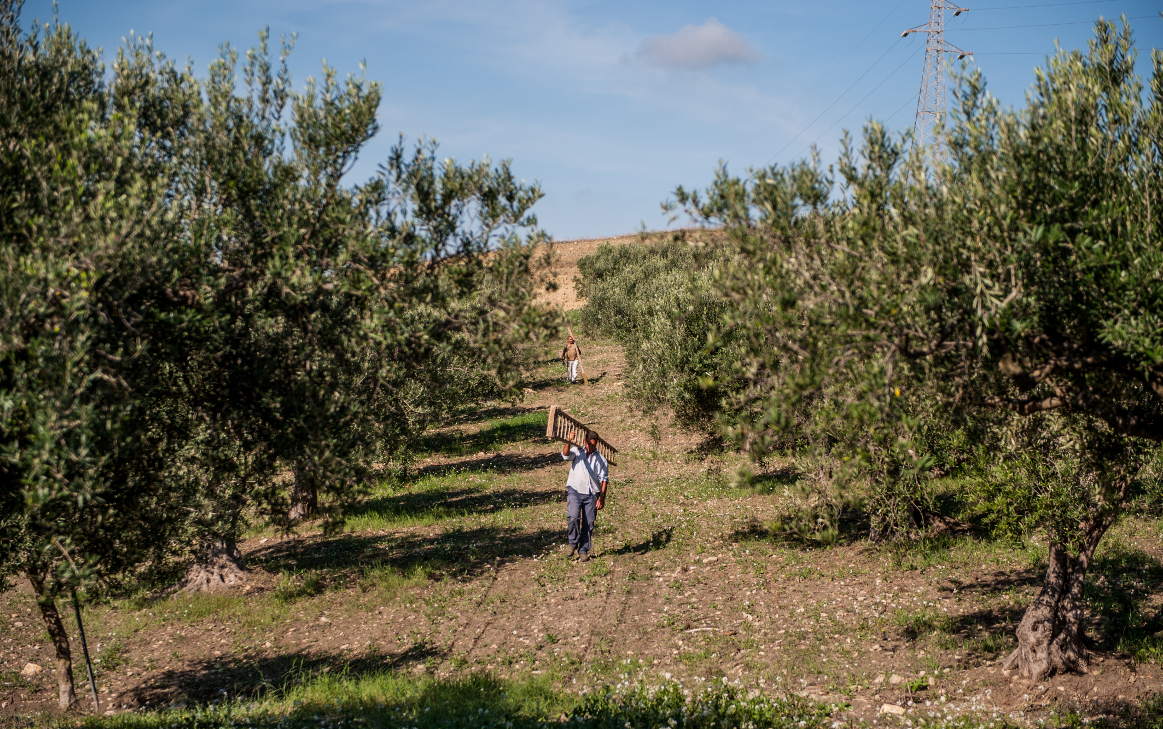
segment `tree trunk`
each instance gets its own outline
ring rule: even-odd
[[[308,470],[296,467],[294,483],[292,487],[291,502],[288,518],[292,523],[311,518],[318,513],[318,490],[313,477]]]
[[[190,567],[178,588],[180,592],[221,592],[233,590],[247,583],[249,573],[243,565],[241,556],[235,540],[231,537],[220,537],[210,539],[200,552],[194,564]]]
[[[37,603],[47,631],[54,647],[56,667],[54,673],[58,688],[58,704],[60,708],[66,710],[74,708],[77,702],[72,669],[70,642],[54,598],[48,591],[45,584],[45,573],[30,569],[25,572],[35,593]]]
[[[1007,670],[1017,669],[1019,675],[1029,680],[1038,681],[1060,673],[1085,671],[1088,660],[1082,599],[1085,576],[1096,546],[1110,524],[1106,522],[1092,524],[1087,529],[1083,548],[1075,556],[1062,544],[1054,543],[1050,545],[1048,569],[1042,588],[1025,613],[1016,632],[1019,647],[1009,656],[1004,666]]]

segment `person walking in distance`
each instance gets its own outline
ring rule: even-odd
[[[581,354],[580,348],[577,344],[574,336],[570,333],[566,344],[562,351],[561,356],[567,367],[567,375],[568,381],[572,384],[576,383]]]
[[[567,484],[568,556],[583,562],[591,560],[592,551],[592,536],[595,525],[597,511],[603,510],[608,484],[608,462],[597,450],[598,438],[596,431],[587,431],[584,449],[566,442],[562,447],[562,458],[571,462]]]

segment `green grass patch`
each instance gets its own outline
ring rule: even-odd
[[[1135,635],[1126,637],[1118,642],[1118,650],[1131,656],[1133,660],[1139,663],[1146,663],[1163,664],[1163,635],[1156,634],[1147,636]]]
[[[470,470],[451,470],[421,477],[410,483],[386,482],[375,488],[362,503],[353,508],[346,520],[346,528],[352,531],[389,530],[404,527],[425,526],[457,519],[497,514],[540,504],[550,500],[559,500],[559,495],[519,489],[520,479],[500,477],[488,471]]]
[[[889,552],[893,567],[900,570],[921,571],[938,568],[966,568],[988,563],[1020,569],[1039,568],[1044,564],[1045,548],[1029,542],[1016,543],[1008,540],[981,538],[970,535],[941,534],[936,536],[898,542],[892,545]]]
[[[365,568],[358,583],[361,589],[366,591],[377,590],[390,594],[396,593],[425,584],[440,577],[439,573],[428,565],[423,563],[417,563],[402,567],[391,565],[376,565]]]
[[[442,430],[425,435],[420,441],[415,451],[419,455],[437,455],[464,456],[482,452],[496,451],[507,445],[544,436],[547,423],[547,413],[543,411],[536,411],[488,421],[477,432],[469,433],[459,429]]]
[[[285,687],[255,701],[234,701],[199,708],[87,718],[81,725],[90,729],[192,729],[334,727],[413,727],[417,729],[543,729],[566,726],[581,729],[608,729],[670,727],[690,729],[748,726],[758,729],[823,729],[830,725],[831,708],[796,697],[772,697],[719,684],[693,695],[672,682],[657,687],[609,688],[580,696],[561,691],[546,679],[503,680],[484,673],[451,679],[435,679],[392,672],[364,676],[332,675],[313,676],[292,687]]]
[[[288,614],[288,601],[280,599],[273,594],[228,594],[196,593],[192,594],[178,594],[167,598],[145,602],[129,601],[123,604],[133,610],[137,628],[174,623],[195,623],[210,619],[230,622],[236,626],[253,629],[271,626],[285,619]]]
[[[282,603],[290,603],[320,594],[327,588],[323,576],[317,571],[309,570],[285,572],[280,574],[272,594],[275,600]]]

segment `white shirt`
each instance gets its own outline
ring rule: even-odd
[[[596,450],[587,456],[582,448],[575,446],[571,446],[567,454],[562,455],[563,460],[571,460],[572,464],[566,486],[581,494],[600,494],[600,483],[608,480],[608,465],[606,459]]]

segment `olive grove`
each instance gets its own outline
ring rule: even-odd
[[[1032,679],[1084,667],[1087,653],[1082,597],[1085,576],[1100,540],[1151,476],[1144,467],[1163,440],[1163,203],[1163,53],[1154,50],[1149,90],[1136,77],[1130,28],[1099,22],[1088,52],[1059,52],[1038,72],[1024,109],[1003,110],[976,73],[964,79],[946,130],[947,155],[933,162],[872,122],[858,145],[847,139],[837,164],[826,168],[817,160],[755,171],[742,179],[721,171],[708,191],[677,190],[675,201],[705,223],[725,228],[734,245],[717,279],[727,303],[709,346],[728,344],[741,354],[716,376],[726,387],[718,405],[728,431],[758,459],[788,450],[827,457],[831,479],[866,488],[873,535],[899,534],[929,510],[927,483],[960,468],[967,498],[1024,530],[1042,529],[1050,547],[1042,589],[1021,620],[1011,665]]]
[[[168,60],[145,40],[132,38],[109,66],[64,24],[22,29],[19,1],[0,4],[0,404],[0,576],[24,576],[32,587],[55,652],[60,706],[75,704],[71,646],[57,600],[74,595],[92,598],[153,571],[187,565],[186,589],[225,587],[245,579],[236,543],[248,523],[268,521],[288,528],[305,517],[333,526],[379,465],[401,456],[436,415],[486,395],[514,395],[528,347],[546,333],[552,317],[532,305],[540,276],[533,249],[543,238],[530,211],[541,190],[516,180],[507,163],[459,163],[438,157],[434,143],[395,144],[375,175],[360,183],[346,179],[358,155],[377,132],[380,85],[325,69],[320,78],[295,88],[286,65],[288,47],[272,55],[265,33],[243,59],[227,47],[203,79]]]

